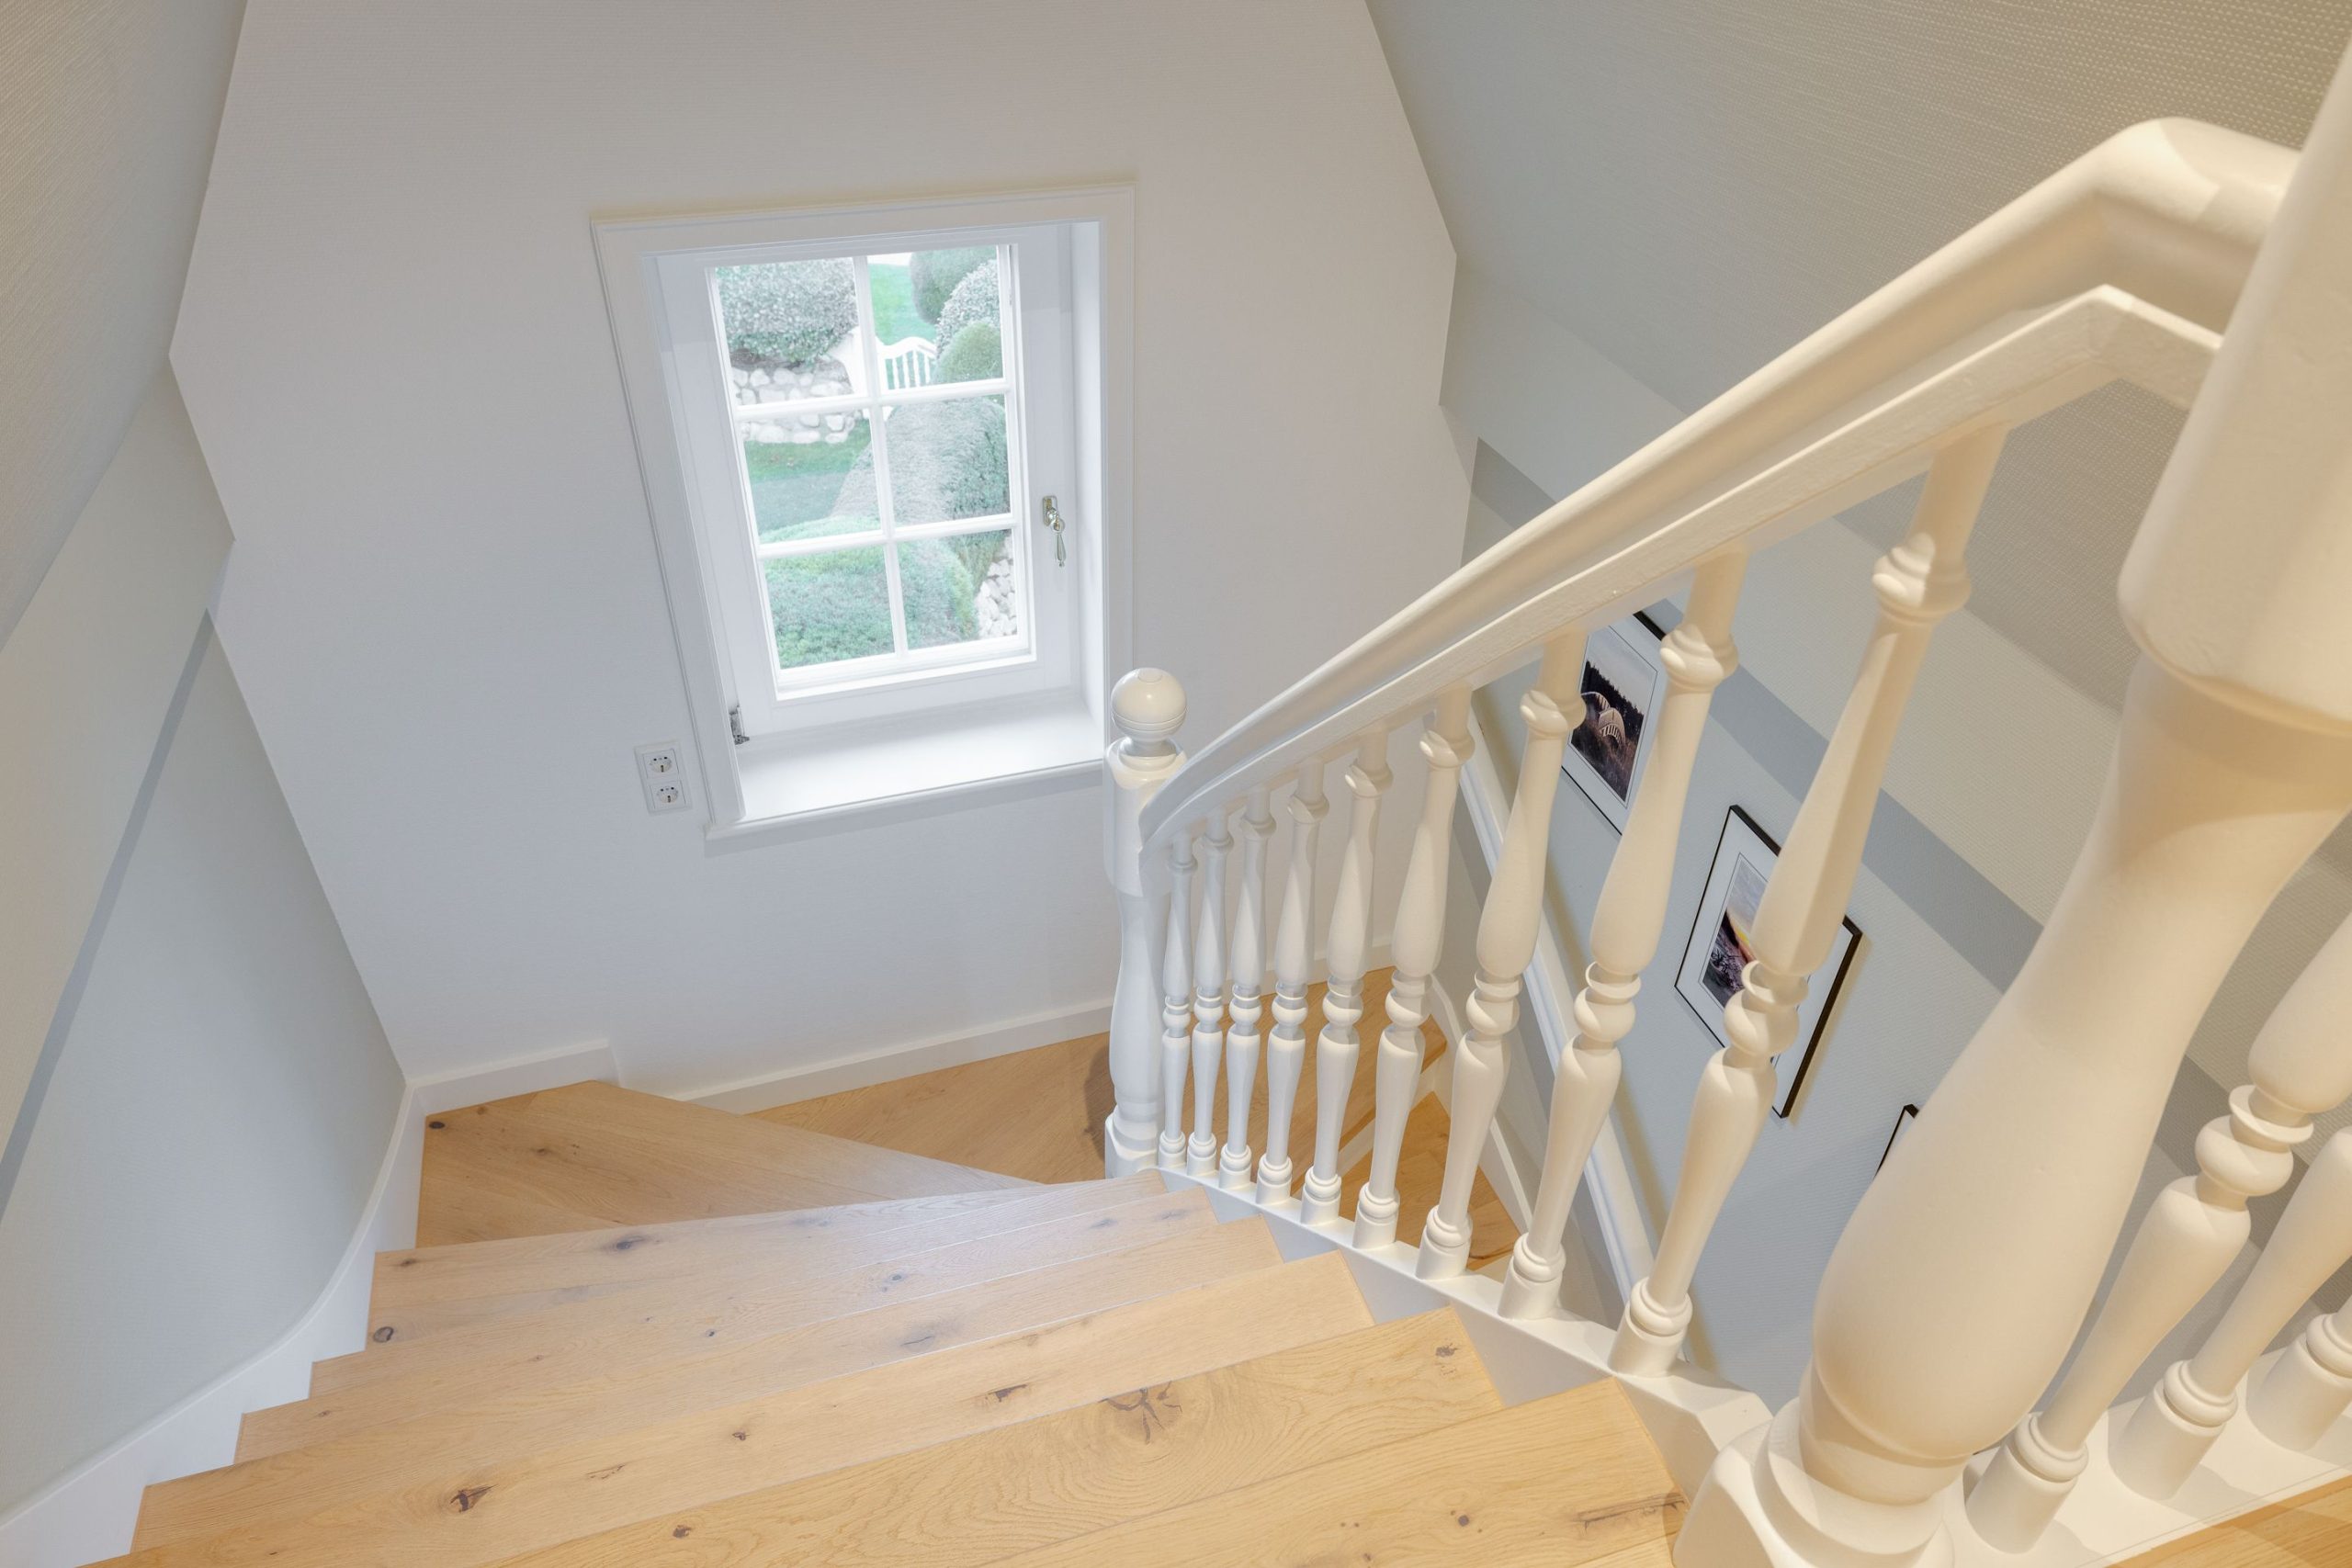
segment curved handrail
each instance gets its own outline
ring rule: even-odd
[[[2018,312],[2051,306],[2107,286],[2217,334],[2225,323],[2297,160],[2293,151],[2198,121],[2165,118],[2125,129],[2010,202],[1455,572],[1189,759],[1145,808],[1141,824],[1147,855],[1165,845],[1176,830],[1313,755],[1308,733],[1378,695],[1392,721],[1516,650],[1482,642],[1480,633],[1558,585],[1568,574],[1689,510],[1705,494],[1753,473],[1826,421],[1896,378],[1946,358]],[[1575,617],[1566,611],[1554,627],[1521,627],[1520,649]]]

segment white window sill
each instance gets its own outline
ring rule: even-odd
[[[714,823],[706,830],[707,851],[715,853],[919,818],[943,811],[1090,786],[1099,775],[1104,741],[1101,722],[1080,696],[1065,692],[1043,698],[991,704],[965,718],[936,715],[814,734],[764,738],[734,749],[745,813],[740,821]]]

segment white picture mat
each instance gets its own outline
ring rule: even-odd
[[[1753,921],[1753,900],[1759,899],[1778,856],[1777,847],[1741,808],[1734,805],[1726,815],[1677,975],[1676,988],[1723,1046],[1730,1043],[1723,1021],[1726,998],[1718,997],[1707,985],[1707,970],[1728,903],[1733,904],[1735,931]],[[1860,932],[1850,918],[1842,920],[1826,958],[1814,974],[1798,1010],[1795,1040],[1778,1060],[1775,1113],[1784,1118],[1792,1112],[1848,975]]]

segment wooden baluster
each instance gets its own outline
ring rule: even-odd
[[[1337,1163],[1347,1104],[1361,1048],[1356,1025],[1361,1017],[1372,907],[1374,840],[1381,798],[1394,777],[1385,763],[1388,733],[1385,728],[1370,732],[1360,739],[1356,759],[1342,775],[1351,793],[1348,839],[1336,887],[1328,943],[1327,989],[1323,1003],[1324,1024],[1316,1045],[1317,1111],[1315,1157],[1301,1190],[1301,1218],[1308,1223],[1323,1224],[1337,1218],[1342,1175]]]
[[[1179,832],[1169,845],[1170,897],[1165,930],[1161,988],[1161,1126],[1158,1145],[1158,1164],[1163,1169],[1182,1170],[1185,1162],[1186,1142],[1182,1128],[1185,1084],[1193,1013],[1188,931],[1191,919],[1191,890],[1194,867],[1190,835]]]
[[[1428,989],[1441,945],[1451,855],[1452,826],[1461,772],[1476,746],[1468,724],[1470,691],[1464,686],[1442,694],[1419,747],[1430,768],[1422,812],[1416,829],[1392,938],[1393,976],[1385,1001],[1387,1022],[1376,1055],[1375,1113],[1370,1172],[1357,1201],[1353,1238],[1358,1247],[1379,1247],[1394,1242],[1399,1201],[1395,1181],[1405,1134],[1423,1067],[1422,1026],[1428,1015]]]
[[[1469,1208],[1480,1156],[1508,1078],[1506,1037],[1515,1023],[1520,995],[1540,930],[1550,823],[1567,736],[1581,715],[1580,689],[1585,637],[1580,630],[1560,635],[1545,645],[1536,679],[1520,704],[1527,732],[1518,782],[1478,928],[1474,993],[1467,1005],[1466,1032],[1454,1053],[1450,1130],[1440,1196],[1426,1219],[1415,1270],[1423,1279],[1448,1278],[1464,1271],[1471,1240]]]
[[[2352,1257],[2352,1129],[2332,1136],[2315,1156],[2245,1283],[2194,1356],[2172,1365],[2113,1438],[2110,1451],[2117,1476],[2145,1496],[2169,1498],[2192,1473],[2239,1405],[2238,1389],[2259,1357],[2317,1289]]]
[[[2314,1447],[2352,1404],[2352,1300],[2332,1314],[2314,1318],[2256,1385],[2247,1402],[2250,1417],[2266,1437],[2283,1447],[2304,1452]]]
[[[1228,852],[1233,847],[1222,808],[1211,816],[1201,839],[1204,882],[1194,953],[1193,1029],[1192,1038],[1192,1069],[1193,1077],[1193,1127],[1187,1145],[1186,1171],[1194,1177],[1209,1177],[1216,1171],[1219,1148],[1213,1128],[1216,1091],[1225,1044],[1225,1012],[1227,998],[1225,883]]]
[[[1908,538],[1880,559],[1871,578],[1881,609],[1860,673],[1760,902],[1741,989],[1724,1009],[1728,1044],[1703,1071],[1688,1131],[1676,1193],[1650,1274],[1631,1292],[1610,1359],[1615,1371],[1653,1375],[1666,1371],[1679,1354],[1690,1316],[1690,1288],[1703,1246],[1768,1115],[1775,1089],[1773,1058],[1792,1043],[1809,977],[1826,957],[1845,914],[1894,735],[1935,626],[1965,601],[1968,587],[1962,551],[1999,455],[2004,431],[1989,430],[1965,436],[1936,455]]]
[[[1228,1190],[1245,1190],[1251,1185],[1252,1170],[1248,1128],[1260,1049],[1267,968],[1264,908],[1266,847],[1273,829],[1267,788],[1261,786],[1250,792],[1241,822],[1242,856],[1234,926],[1231,1022],[1227,1043],[1227,1136],[1219,1159],[1218,1182]]]
[[[1274,1031],[1266,1049],[1268,1107],[1265,1151],[1259,1161],[1256,1200],[1263,1205],[1289,1199],[1292,1178],[1288,1134],[1305,1058],[1304,1032],[1312,953],[1310,931],[1315,908],[1316,862],[1320,822],[1328,811],[1323,782],[1324,761],[1319,759],[1304,763],[1285,808],[1293,825],[1275,944]]]
[[[1170,739],[1182,725],[1186,706],[1182,685],[1165,671],[1146,668],[1130,672],[1114,686],[1110,705],[1122,738],[1106,748],[1106,864],[1118,906],[1121,958],[1114,995],[1107,1055],[1115,1104],[1104,1125],[1105,1174],[1115,1177],[1132,1174],[1155,1163],[1160,1108],[1159,1052],[1160,987],[1158,966],[1163,905],[1148,891],[1140,829],[1141,810],[1185,759]]]
[[[1863,1195],[1829,1260],[1816,1299],[1803,1391],[1758,1438],[1724,1450],[1696,1495],[1674,1550],[1688,1563],[1802,1562],[1826,1568],[1952,1562],[1948,1496],[1971,1455],[2004,1438],[2045,1391],[2084,1321],[2132,1201],[2190,1035],[2270,900],[2352,807],[2352,554],[2341,548],[2352,369],[2343,348],[2344,278],[2352,269],[2352,78],[2338,73],[2124,567],[2119,592],[2125,621],[2145,655],[2125,695],[2115,757],[2083,851],[2025,964]],[[2299,1234],[2352,1222],[2352,1140],[2337,1137],[2313,1164],[2247,1284],[2300,1300],[2352,1239]],[[2258,1345],[2284,1323],[2241,1294],[2223,1323]],[[2210,1369],[2188,1380],[2206,1391],[2227,1385]],[[2111,1449],[2122,1469],[2131,1422]]]
[[[1730,555],[1704,563],[1697,570],[1685,616],[1661,647],[1669,682],[1656,722],[1652,750],[1598,902],[1590,931],[1591,961],[1573,1008],[1577,1032],[1558,1066],[1551,1102],[1549,1137],[1530,1228],[1514,1246],[1498,1307],[1506,1317],[1549,1316],[1558,1309],[1566,1223],[1578,1181],[1613,1101],[1622,1070],[1616,1045],[1632,1029],[1641,978],[1659,946],[1691,773],[1713,692],[1737,665],[1730,629],[1746,567],[1746,555]]]
[[[2160,1342],[2221,1280],[2251,1235],[2247,1201],[2279,1190],[2294,1173],[2293,1148],[2312,1136],[2312,1119],[2352,1095],[2352,1054],[2341,1049],[2342,1003],[2352,995],[2352,920],[2334,934],[2267,1021],[2250,1052],[2249,1082],[2231,1093],[2228,1113],[2207,1125],[2196,1143],[2199,1172],[2171,1183],[2144,1214],[2098,1318],[2057,1391],[2043,1410],[2022,1420],[1969,1494],[1968,1512],[1980,1536],[2007,1551],[2024,1552],[2039,1539],[2088,1463],[2092,1428]]]

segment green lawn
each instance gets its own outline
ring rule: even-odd
[[[744,442],[743,451],[759,539],[763,543],[878,527],[878,522],[861,523],[830,516],[847,476],[869,445],[870,434],[864,419],[852,424],[850,439],[837,444],[818,443],[804,445]]]
[[[934,327],[917,312],[912,302],[910,267],[904,264],[869,263],[869,277],[879,343],[886,345],[911,337],[934,341]]]

